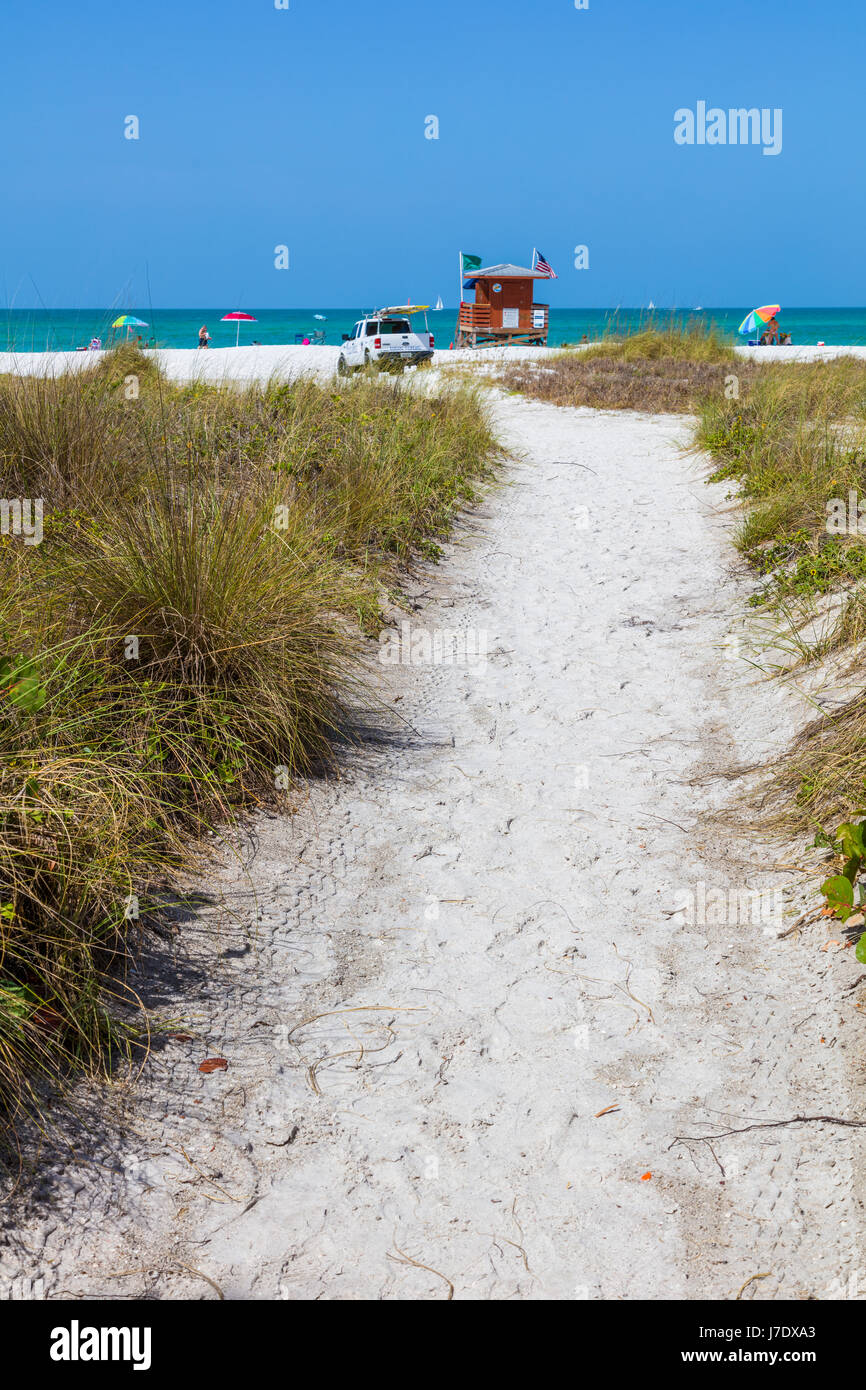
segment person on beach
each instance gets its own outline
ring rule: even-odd
[[[203,325],[199,331],[199,340],[198,345],[199,349],[207,349],[209,346],[210,337],[206,325]]]
[[[780,327],[778,321],[774,315],[767,323],[767,341],[769,345],[778,345],[780,340]]]

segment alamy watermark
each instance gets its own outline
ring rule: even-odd
[[[829,1283],[825,1287],[822,1301],[834,1301],[863,1300],[866,1296],[866,1270],[856,1269],[852,1272],[848,1272],[843,1276],[841,1272]]]
[[[68,1326],[57,1326],[51,1331],[50,1359],[55,1362],[84,1361],[131,1362],[134,1371],[150,1369],[151,1362],[152,1328],[136,1326],[82,1326],[78,1319],[72,1319]]]
[[[855,489],[850,489],[846,500],[842,498],[830,498],[826,504],[827,518],[825,524],[826,533],[833,535],[866,535],[866,498],[860,500]]]
[[[39,1301],[45,1299],[45,1289],[44,1278],[40,1276],[34,1278],[27,1275],[22,1275],[10,1280],[0,1281],[0,1299],[12,1301]]]
[[[440,665],[444,664],[479,665],[486,663],[488,650],[486,630],[467,629],[461,630],[413,628],[409,621],[403,620],[399,632],[395,629],[386,629],[379,636],[379,662],[384,665]]]
[[[679,145],[762,145],[764,155],[775,156],[782,152],[783,132],[783,108],[729,108],[709,107],[703,100],[697,102],[696,109],[680,108],[674,113],[674,141]]]
[[[765,935],[771,935],[782,926],[785,901],[782,889],[753,889],[735,885],[726,885],[721,887],[707,886],[702,880],[692,889],[683,889],[678,894],[674,914],[685,913],[689,925],[700,926],[715,925],[761,927]]]
[[[23,537],[25,545],[39,545],[43,538],[43,516],[44,508],[43,499],[15,498],[17,499],[0,499],[0,532],[3,536],[12,535]]]

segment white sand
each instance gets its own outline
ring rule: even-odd
[[[48,1297],[216,1297],[204,1275],[234,1299],[438,1299],[524,1299],[733,1298],[750,1275],[769,1273],[745,1298],[844,1297],[839,1281],[857,1269],[863,1179],[859,1131],[815,1124],[675,1143],[798,1114],[863,1115],[862,1079],[861,1017],[845,989],[856,977],[850,951],[822,951],[824,928],[778,942],[778,923],[689,921],[678,894],[703,884],[730,892],[803,881],[788,871],[762,875],[770,850],[737,839],[705,818],[737,791],[720,772],[779,752],[807,713],[802,701],[731,655],[745,597],[731,577],[726,490],[699,482],[684,419],[566,410],[509,397],[495,404],[500,430],[523,456],[437,569],[421,570],[410,618],[416,627],[488,636],[486,665],[373,666],[385,706],[399,714],[390,739],[352,758],[341,781],[315,785],[294,820],[258,817],[244,877],[233,860],[205,886],[231,910],[197,908],[161,978],[163,1016],[186,1019],[199,1041],[158,1046],[136,1091],[127,1141],[86,1139],[47,1176],[41,1207],[11,1230],[0,1263],[8,1274],[39,1271]],[[229,1070],[202,1077],[196,1064],[209,1054],[227,1057]],[[132,982],[153,992],[152,963]]]
[[[305,375],[323,381],[335,378],[340,348],[328,346],[261,346],[200,350],[193,349],[160,349],[152,351],[169,378],[176,381],[245,381],[265,383],[273,376],[288,381]],[[0,353],[0,374],[51,375],[64,371],[85,369],[105,354],[89,352],[66,352]],[[542,359],[562,350],[555,348],[523,347],[435,350],[433,367],[471,363],[500,363]],[[735,350],[742,356],[758,361],[820,361],[842,356],[866,357],[866,348],[840,346],[776,348],[751,348],[738,346]]]
[[[794,361],[805,362],[826,361],[845,356],[866,360],[866,347],[828,345],[823,347],[812,345],[784,347],[769,346],[759,347],[737,346],[735,350],[741,355],[755,361],[777,362]]]
[[[147,350],[147,355],[156,357],[168,377],[176,381],[245,381],[265,383],[273,376],[288,381],[305,375],[318,380],[330,380],[335,377],[340,348],[327,346],[261,346],[200,350],[194,349],[167,349]],[[85,370],[106,355],[102,352],[58,352],[0,353],[0,373],[49,376],[68,370]],[[514,361],[548,356],[559,349],[509,348],[442,350],[435,351],[433,366],[440,366],[452,363]]]

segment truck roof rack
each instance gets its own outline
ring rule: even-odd
[[[400,305],[396,306],[390,306],[374,311],[373,317],[399,313],[406,315],[419,312],[426,312],[431,307],[428,305]]]

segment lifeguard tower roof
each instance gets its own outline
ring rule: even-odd
[[[466,278],[473,280],[481,278],[548,278],[546,275],[534,270],[508,263],[505,263],[466,272]]]

